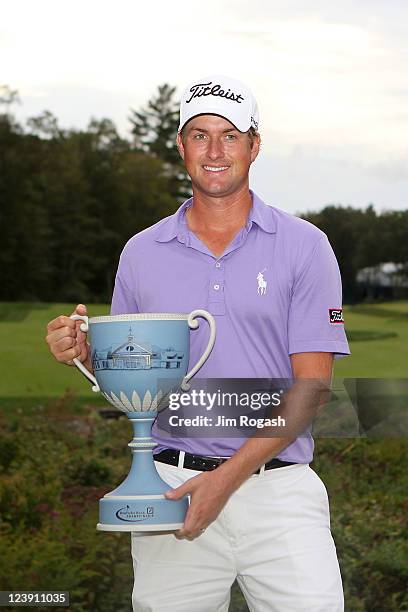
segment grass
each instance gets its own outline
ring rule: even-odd
[[[0,303],[0,368],[3,375],[0,380],[0,397],[30,397],[59,396],[63,392],[72,392],[89,399],[95,397],[88,384],[76,369],[58,364],[51,356],[45,341],[47,323],[60,314],[70,314],[74,309],[74,304]],[[408,301],[371,305],[359,305],[345,308],[346,330],[350,337],[351,356],[336,360],[334,373],[336,377],[398,378],[408,376]],[[109,314],[109,306],[105,304],[92,304],[88,309],[90,316]]]
[[[373,305],[358,305],[345,308],[345,319],[346,331],[350,337],[351,356],[335,361],[335,377],[388,378],[403,378],[408,376],[408,301],[400,301],[398,302],[377,304]]]
[[[72,304],[43,304],[1,303],[0,308],[0,346],[2,347],[0,359],[0,368],[3,374],[0,380],[0,397],[30,397],[59,396],[64,392],[71,391],[83,396],[91,398],[93,393],[90,387],[80,373],[74,368],[60,365],[51,356],[45,341],[47,323],[61,314],[71,314],[76,306]],[[105,304],[89,305],[88,312],[90,316],[109,314],[109,306]]]

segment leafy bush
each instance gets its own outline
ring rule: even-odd
[[[0,589],[70,590],[71,605],[75,612],[128,612],[131,608],[131,594],[133,579],[129,534],[96,531],[99,498],[123,481],[129,470],[131,458],[126,445],[133,433],[127,419],[103,420],[95,408],[78,406],[74,397],[45,402],[31,411],[26,405],[23,412],[19,400],[0,416]],[[354,612],[400,612],[408,610],[406,587],[408,580],[408,546],[405,535],[408,506],[406,492],[408,487],[407,440],[351,440],[317,439],[314,467],[326,484],[330,497],[332,528],[342,572],[347,610]],[[232,592],[231,611],[243,612],[248,609],[236,585]]]
[[[86,413],[80,419],[71,413],[69,401],[65,406],[60,401],[52,403],[36,417],[31,415],[18,421],[2,419],[0,439],[0,576],[0,585],[3,590],[31,589],[36,590],[70,590],[71,604],[75,612],[96,611],[127,611],[131,608],[132,571],[129,534],[102,533],[95,530],[98,519],[98,500],[121,481],[129,468],[130,456],[125,443],[131,436],[131,428],[127,421],[103,421],[96,412]],[[106,458],[106,449],[110,449],[109,464]],[[78,420],[85,426],[78,430]],[[12,436],[9,429],[15,430]]]

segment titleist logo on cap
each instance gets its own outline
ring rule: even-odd
[[[222,97],[235,102],[240,103],[245,99],[241,94],[237,94],[233,92],[229,88],[227,91],[223,90],[221,84],[213,84],[211,80],[210,82],[206,83],[199,83],[194,85],[189,89],[192,94],[190,98],[185,101],[188,103],[194,98],[213,95],[214,96]]]

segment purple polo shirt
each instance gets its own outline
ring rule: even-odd
[[[263,202],[252,191],[253,205],[246,224],[238,233],[220,257],[216,258],[188,227],[184,211],[193,204],[193,199],[188,200],[172,215],[132,237],[123,248],[118,267],[111,308],[111,315],[142,312],[188,312],[201,308],[208,310],[215,318],[217,328],[214,349],[198,374],[201,378],[292,378],[290,354],[302,352],[332,352],[337,357],[350,353],[343,323],[330,322],[329,310],[342,308],[342,293],[340,273],[336,259],[326,235],[314,225]],[[246,440],[242,438],[225,438],[167,437],[153,427],[153,438],[158,444],[156,452],[167,447],[205,456],[231,456]],[[282,460],[309,463],[313,457],[313,438],[309,435],[298,438],[277,455]],[[190,367],[197,362],[207,345],[209,331],[206,322],[201,320],[199,329],[190,334]]]

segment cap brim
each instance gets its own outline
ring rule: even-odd
[[[179,125],[178,132],[180,132],[189,121],[194,118],[199,116],[206,115],[214,115],[219,116],[225,119],[231,123],[237,130],[243,133],[247,132],[251,126],[251,121],[249,117],[247,124],[237,119],[220,112],[220,108],[210,107],[206,108],[204,112],[193,114],[195,115],[190,116],[181,123]]]

